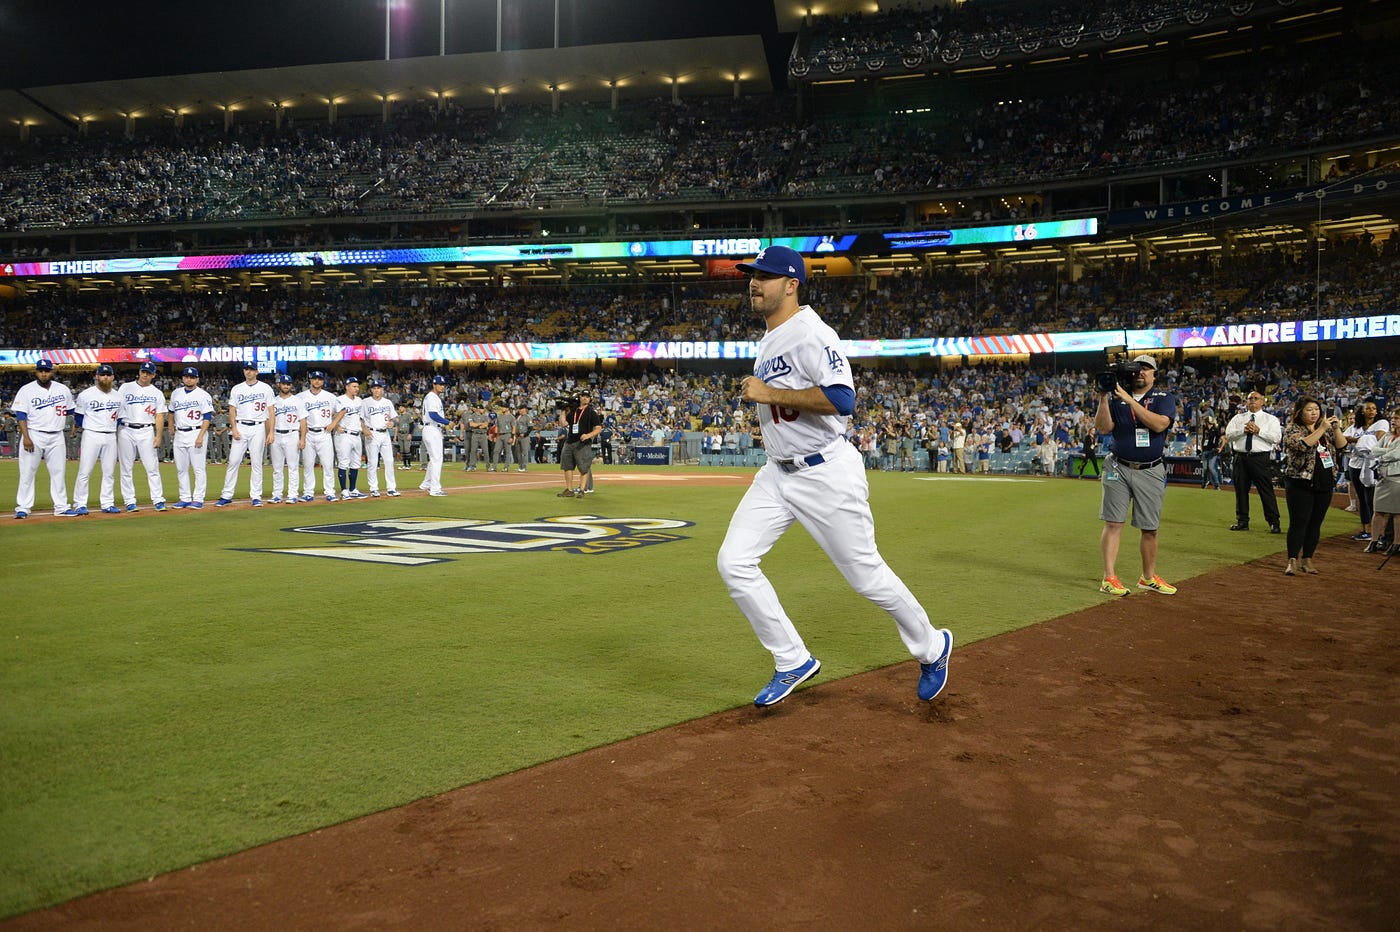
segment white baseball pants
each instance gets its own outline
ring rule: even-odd
[[[50,479],[50,490],[55,514],[67,510],[69,505],[66,483],[66,438],[63,432],[30,430],[29,435],[35,452],[26,451],[21,439],[18,452],[19,470],[16,503],[16,511],[32,512],[35,499],[35,482],[41,460],[46,465]]]
[[[427,454],[426,478],[425,482],[430,492],[442,490],[441,477],[443,461],[443,431],[441,427],[435,424],[424,425],[422,432],[422,445]]]
[[[342,431],[334,435],[334,441],[336,456],[336,464],[338,469],[356,470],[360,469],[363,461],[363,446],[360,432]]]
[[[307,431],[305,447],[302,451],[303,479],[303,488],[306,494],[315,495],[315,464],[319,460],[322,470],[322,489],[325,494],[334,494],[335,487],[334,464],[334,450],[331,436],[323,430],[319,432]]]
[[[186,431],[176,430],[173,449],[177,477],[178,501],[204,503],[207,487],[207,475],[206,466],[208,449],[207,445],[195,446],[198,430]],[[191,475],[194,479],[191,487]]]
[[[285,434],[275,433],[270,449],[270,454],[273,474],[272,479],[272,498],[291,500],[298,498],[299,492],[301,453],[297,448],[299,440],[296,430]]]
[[[226,466],[224,486],[220,498],[225,499],[233,499],[240,466],[246,452],[249,456],[251,469],[250,478],[250,499],[262,500],[263,494],[263,467],[266,445],[266,425],[246,426],[238,425],[240,439],[232,441]]]
[[[921,662],[934,662],[945,648],[945,638],[932,627],[927,614],[908,588],[888,566],[876,548],[873,519],[868,502],[868,483],[859,451],[844,442],[822,464],[787,471],[771,460],[761,468],[736,510],[718,554],[718,569],[734,600],[763,644],[773,655],[777,670],[790,670],[805,663],[811,655],[759,565],[762,558],[795,521],[802,525],[830,558],[855,591],[890,613],[909,652]]]
[[[99,503],[101,508],[115,507],[114,485],[117,456],[117,444],[116,431],[104,432],[84,429],[81,438],[79,465],[73,493],[73,504],[75,508],[88,506],[90,475],[95,465],[101,463],[101,475],[99,491]]]
[[[393,445],[390,432],[372,430],[367,434],[365,448],[368,473],[368,488],[371,493],[379,491],[377,472],[381,458],[384,466],[384,483],[386,491],[396,491],[395,462]]]
[[[124,505],[133,505],[137,503],[133,472],[136,460],[139,458],[146,472],[152,504],[164,502],[163,485],[159,470],[159,457],[154,444],[154,426],[147,425],[138,429],[124,426],[118,428],[117,441],[121,495]]]

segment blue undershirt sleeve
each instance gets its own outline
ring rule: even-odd
[[[822,392],[833,405],[841,416],[851,416],[854,412],[855,395],[853,388],[844,385],[822,386]]]
[[[73,414],[75,426],[79,428],[83,428],[84,415],[80,413],[75,413]]]

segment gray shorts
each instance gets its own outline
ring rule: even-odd
[[[561,469],[566,471],[575,470],[582,472],[588,472],[594,457],[591,443],[570,441],[565,443],[560,453],[560,461]]]
[[[1130,502],[1132,506],[1132,525],[1140,530],[1153,531],[1158,530],[1166,486],[1166,467],[1162,462],[1147,469],[1135,469],[1122,467],[1113,456],[1105,456],[1101,477],[1102,497],[1099,518],[1105,522],[1124,523],[1128,522]]]

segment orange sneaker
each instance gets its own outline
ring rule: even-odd
[[[1116,576],[1109,576],[1102,579],[1099,589],[1100,592],[1117,596],[1125,596],[1129,594],[1129,589],[1123,585]]]
[[[1164,580],[1159,576],[1155,574],[1150,580],[1140,576],[1137,584],[1139,589],[1152,591],[1166,595],[1171,595],[1177,593],[1177,588]]]

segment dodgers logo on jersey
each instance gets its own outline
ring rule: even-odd
[[[829,368],[834,372],[839,372],[843,370],[845,363],[844,358],[838,349],[828,346],[824,348]]]
[[[536,521],[511,524],[481,519],[452,519],[436,517],[412,517],[283,529],[289,532],[337,536],[349,539],[322,546],[282,548],[229,548],[249,552],[277,553],[403,566],[424,566],[448,561],[464,555],[532,551],[597,555],[686,539],[670,531],[693,526],[693,522],[647,517],[613,518],[583,515],[540,518]]]
[[[760,361],[755,368],[755,374],[760,380],[767,382],[773,379],[792,372],[791,366],[781,354],[773,358]]]

